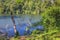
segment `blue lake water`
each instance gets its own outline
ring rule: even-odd
[[[25,31],[28,35],[29,34],[34,30],[38,29],[42,30],[43,28],[43,26],[39,25],[38,26],[33,28],[31,26],[29,30],[26,30],[27,27],[32,25],[33,24],[37,22],[40,22],[41,20],[41,19],[40,15],[35,15],[37,16],[33,15],[24,15],[22,16],[14,16],[14,19],[16,24],[16,28],[19,33],[21,36],[25,35]],[[4,17],[0,17],[0,31],[4,32],[3,33],[7,32],[8,34],[8,36],[14,36],[14,33],[13,24],[10,16],[2,16]],[[32,18],[32,16],[33,16],[33,17]]]

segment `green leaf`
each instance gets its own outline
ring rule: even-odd
[[[24,1],[22,0],[16,0],[16,3],[20,3]]]

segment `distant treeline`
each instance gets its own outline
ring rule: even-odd
[[[6,15],[10,15],[12,12],[14,15],[25,14],[40,14],[45,11],[45,9],[49,8],[53,6],[60,6],[60,0],[0,0],[0,16],[4,15],[2,16]]]

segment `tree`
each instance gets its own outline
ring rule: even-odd
[[[16,26],[14,18],[13,13],[11,13],[11,17],[14,27],[14,31],[16,34]]]

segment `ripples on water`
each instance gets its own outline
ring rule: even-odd
[[[17,26],[17,24],[29,23],[27,22],[29,21],[31,23],[35,23],[39,21],[40,21],[41,18],[40,15],[23,15],[19,16],[14,16],[14,18]],[[4,17],[0,16],[0,26],[3,27],[4,27],[8,24],[10,26],[8,27],[13,26],[12,19],[11,21],[11,16],[2,16]]]
[[[21,31],[18,32],[24,33],[23,32],[24,29],[25,31],[24,26],[28,26],[30,22],[30,24],[32,24],[38,22],[42,21],[41,20],[41,19],[40,15],[23,15],[19,16],[14,16],[15,22],[17,26],[19,26],[22,25],[22,26],[22,28],[20,28]],[[4,17],[0,17],[0,30],[6,30],[7,32],[7,29],[10,36],[10,34],[15,35],[12,33],[14,33],[12,19],[11,21],[11,16],[2,16]],[[22,24],[26,24],[28,25],[23,25]],[[19,30],[19,27],[17,27],[18,29]],[[11,31],[8,30],[13,30]],[[22,35],[22,34],[21,33],[21,35]],[[19,25],[19,24],[20,24],[20,25]]]

